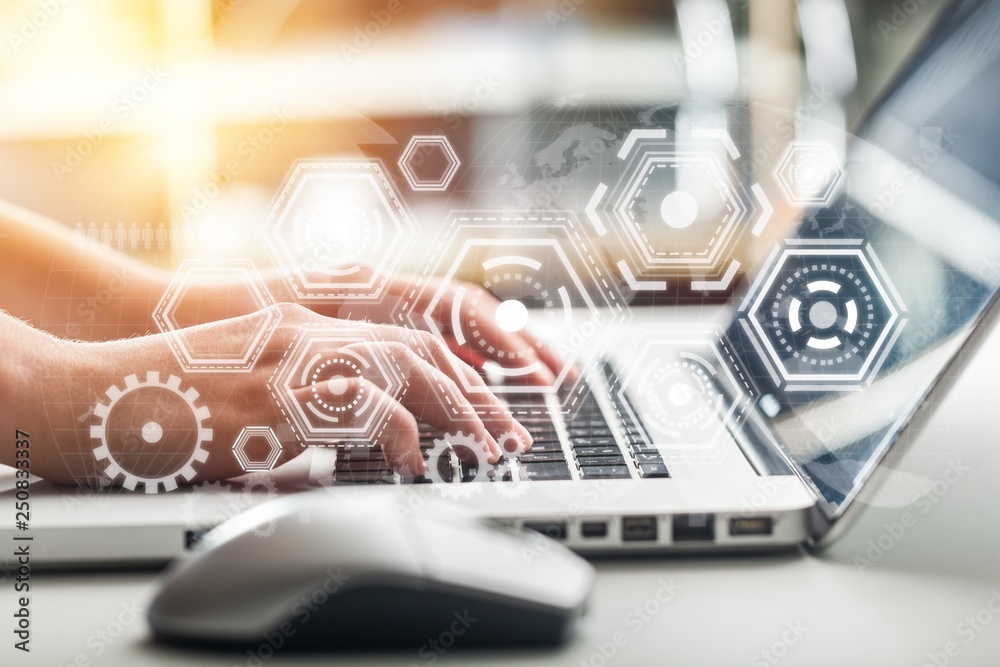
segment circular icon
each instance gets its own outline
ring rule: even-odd
[[[663,432],[675,435],[701,429],[710,423],[717,423],[718,415],[722,405],[722,397],[713,380],[714,373],[708,363],[691,354],[682,354],[682,358],[671,361],[653,360],[639,380],[636,390],[651,398],[649,420]]]
[[[765,306],[772,322],[770,334],[777,350],[800,365],[821,367],[851,365],[855,359],[865,355],[874,331],[878,331],[885,314],[872,297],[877,293],[864,272],[857,271],[848,258],[836,259],[795,268],[776,288]]]
[[[660,206],[660,215],[664,223],[675,229],[683,229],[694,223],[698,215],[698,207],[696,199],[688,193],[683,191],[673,191],[664,197]]]
[[[316,274],[331,277],[341,277],[355,275],[358,271],[358,261],[369,256],[380,247],[383,233],[383,219],[376,201],[371,198],[366,191],[353,187],[330,186],[312,193],[312,201],[304,201],[302,207],[294,214],[292,229],[293,248],[297,255],[304,258],[304,267],[315,280]]]
[[[157,493],[161,486],[167,491],[176,490],[179,478],[189,482],[195,475],[194,465],[206,461],[208,453],[203,446],[212,439],[212,430],[204,425],[210,414],[208,408],[197,404],[198,393],[193,387],[182,391],[180,378],[172,375],[163,383],[158,372],[149,372],[143,382],[135,375],[126,376],[124,389],[112,385],[106,392],[108,402],[96,405],[93,414],[97,421],[91,427],[91,437],[100,444],[93,450],[97,460],[108,462],[104,473],[112,480],[122,477],[124,487],[132,491],[141,482],[146,493]]]
[[[309,389],[309,397],[306,407],[314,415],[325,422],[342,426],[350,426],[353,422],[354,416],[366,410],[371,400],[371,395],[363,381],[370,365],[367,360],[348,352],[340,351],[335,356],[326,357],[321,354],[315,354],[301,369],[300,382]]]

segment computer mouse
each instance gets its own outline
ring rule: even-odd
[[[421,496],[418,503],[401,496],[360,490],[350,503],[321,489],[289,496],[252,508],[208,532],[192,552],[172,565],[148,611],[148,620],[155,636],[163,641],[270,649],[413,648],[429,654],[455,646],[514,646],[559,644],[570,634],[576,618],[582,615],[596,576],[590,564],[561,545],[538,534],[525,534],[487,524],[463,512],[459,506]]]

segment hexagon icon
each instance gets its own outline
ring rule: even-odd
[[[461,164],[460,160],[447,138],[442,135],[416,135],[411,138],[399,159],[398,166],[413,191],[443,191],[447,189]]]
[[[790,391],[831,391],[852,389],[867,384],[879,370],[905,323],[905,307],[870,244],[862,240],[832,241],[790,240],[774,251],[740,307],[742,328],[753,340],[774,382]]]
[[[250,260],[229,260],[198,259],[184,260],[152,314],[160,331],[164,333],[179,363],[187,372],[250,372],[280,320],[280,313],[272,307],[274,301],[262,278]],[[203,309],[209,305],[214,318],[244,317],[253,324],[240,336],[234,335],[224,340],[189,330],[191,326],[203,323],[205,315]]]
[[[284,274],[290,288],[300,300],[378,300],[388,279],[416,230],[414,224],[395,187],[387,177],[381,161],[372,159],[307,161],[297,163],[283,185],[262,228],[264,242]]]
[[[790,204],[808,206],[829,206],[840,190],[846,176],[845,170],[828,145],[817,142],[793,142],[786,148],[772,175]]]
[[[331,445],[340,442],[371,442],[378,434],[393,404],[380,399],[381,393],[395,400],[400,399],[407,385],[407,378],[396,360],[389,355],[379,341],[373,328],[359,326],[355,328],[320,324],[302,325],[269,382],[269,387],[279,409],[301,443],[313,445]]]
[[[633,423],[642,423],[645,428],[637,430],[643,441],[661,451],[674,450],[674,456],[684,457],[679,452],[685,450],[699,450],[698,458],[702,459],[726,451],[717,446],[731,429],[743,421],[758,397],[759,393],[725,335],[716,328],[687,327],[672,329],[668,326],[649,325],[630,329],[630,340],[635,342],[627,357],[617,364],[616,375],[610,379],[610,389]],[[635,406],[638,396],[644,408],[641,418]]]
[[[447,224],[446,233],[424,267],[424,284],[401,304],[400,321],[432,332],[441,340],[451,339],[466,353],[484,358],[484,370],[490,375],[512,381],[493,386],[493,391],[508,394],[560,390],[569,381],[574,362],[583,347],[593,344],[609,329],[608,324],[627,319],[629,312],[624,296],[575,220],[567,214],[522,215],[496,211],[455,212]],[[556,371],[549,387],[529,386],[516,380],[538,370],[545,352],[544,343],[528,344],[516,349],[480,324],[487,310],[503,332],[516,333],[544,324],[565,331],[564,344],[556,353],[563,363]],[[483,394],[489,391],[485,386],[470,382],[463,370],[455,366],[467,394]]]
[[[249,472],[268,471],[272,470],[280,457],[282,450],[282,445],[273,431],[270,427],[251,426],[243,428],[233,446],[233,452],[244,471]]]

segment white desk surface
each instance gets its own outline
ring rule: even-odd
[[[813,667],[921,665],[1000,665],[1000,451],[995,425],[995,375],[1000,366],[1000,330],[990,333],[968,373],[961,377],[915,441],[913,451],[942,471],[942,462],[956,458],[970,470],[929,504],[895,507],[876,502],[838,543],[820,554],[620,560],[597,562],[599,575],[591,609],[572,641],[557,650],[490,652],[451,651],[436,661],[440,664],[504,664],[588,666],[621,665],[807,665]],[[35,575],[32,581],[32,654],[12,650],[13,583],[2,581],[0,664],[45,666],[256,665],[243,654],[215,654],[164,648],[152,643],[144,618],[133,619],[108,645],[96,633],[118,634],[118,618],[129,620],[128,604],[146,605],[155,591],[156,573]],[[279,654],[264,663],[270,666],[346,664],[429,665],[417,652],[296,656]],[[888,546],[881,558],[862,571],[854,560],[857,555],[868,558],[869,540]],[[676,596],[657,610],[653,595],[664,580],[680,586]],[[888,529],[909,511],[914,519],[897,540]],[[654,613],[639,622],[632,609],[648,605]],[[617,636],[616,656],[607,660],[600,651],[609,652]]]

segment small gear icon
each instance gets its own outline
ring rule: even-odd
[[[497,441],[502,453],[506,457],[514,457],[522,453],[526,450],[526,445],[520,435],[514,431],[507,431],[500,435]]]
[[[182,517],[187,525],[194,525],[196,517],[196,508],[198,501],[209,495],[230,496],[237,497],[231,485],[215,481],[194,485],[191,492],[187,495],[182,506]],[[208,521],[196,522],[200,528],[213,528],[246,508],[245,506],[237,507],[237,503],[234,499],[231,509],[228,505],[217,516]]]
[[[97,461],[108,461],[104,473],[111,481],[123,476],[123,486],[132,491],[141,482],[147,494],[157,493],[162,485],[167,492],[178,488],[178,478],[189,481],[197,475],[193,464],[205,462],[209,453],[203,446],[213,438],[213,430],[204,425],[211,415],[209,409],[196,403],[200,393],[193,388],[181,390],[181,379],[171,374],[164,383],[157,372],[151,370],[141,382],[135,374],[125,377],[125,389],[112,385],[106,392],[108,403],[97,403],[92,416],[98,421],[90,426],[91,437],[100,444],[93,450]],[[169,468],[170,472],[156,477],[136,474],[127,467],[137,456],[139,448],[145,454],[153,452],[161,469]],[[171,451],[164,451],[165,442],[169,444]]]
[[[488,461],[488,453],[486,444],[473,436],[459,432],[434,440],[434,445],[429,451],[429,455],[427,477],[434,482],[434,487],[440,491],[443,496],[453,498],[467,498],[481,489],[476,483],[486,481],[491,465]],[[477,459],[477,469],[474,477],[466,482],[448,482],[442,475],[438,467],[439,457],[448,456],[450,450],[456,447],[463,447],[473,452]]]
[[[273,499],[277,494],[276,485],[269,475],[257,473],[250,476],[244,484],[240,495],[244,497],[248,505],[252,504],[252,498],[254,490],[263,486],[266,498],[261,502],[267,502]],[[267,537],[271,535],[276,528],[276,522],[273,520],[252,529],[252,532],[259,537]]]
[[[527,491],[528,482],[526,478],[521,476],[515,481],[512,475],[514,466],[512,464],[510,459],[504,459],[497,467],[496,475],[494,482],[498,484],[497,491],[503,498],[515,498],[521,496]],[[502,481],[510,473],[512,477],[510,481]]]

